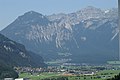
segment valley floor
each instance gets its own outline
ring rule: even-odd
[[[97,66],[91,66],[88,65],[84,66],[56,66],[58,67],[54,66],[50,66],[47,68],[41,69],[43,68],[35,68],[37,69],[33,68],[35,69],[31,68],[27,68],[20,72],[19,73],[19,78],[29,78],[31,80],[105,80],[113,78],[114,76],[119,74],[120,72],[120,67],[119,65],[113,66],[113,65]],[[31,71],[26,71],[29,70]]]

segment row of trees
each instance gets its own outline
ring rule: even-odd
[[[1,65],[0,63],[0,79],[9,78],[18,78],[18,76],[17,72],[15,72],[12,68],[5,65]]]
[[[41,79],[44,80],[68,80],[68,77],[60,77],[56,78],[51,78]]]
[[[120,80],[120,72],[119,75],[115,75],[115,77],[111,79],[106,79],[109,80]]]

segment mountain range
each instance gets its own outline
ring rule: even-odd
[[[117,25],[118,27],[118,13],[117,15],[118,10],[115,8],[104,10],[99,8],[91,7],[93,6],[89,6],[87,7],[75,12],[67,14],[63,13],[48,15],[43,15],[37,12],[33,11],[26,12],[26,13],[18,17],[15,21],[10,24],[0,32],[0,33],[17,42],[24,44],[27,49],[31,51],[39,54],[43,57],[45,61],[55,61],[63,63],[64,62],[84,63],[104,63],[109,60],[117,60],[118,58],[118,33],[119,31]]]

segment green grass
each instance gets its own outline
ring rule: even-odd
[[[120,70],[105,70],[101,71],[92,76],[82,76],[84,75],[78,76],[68,76],[68,79],[70,80],[106,80],[106,78],[110,78],[115,76],[116,75],[120,73]],[[30,73],[22,73],[20,74],[20,78],[25,78],[23,77],[30,78],[32,80],[39,80],[47,78],[55,78],[63,76],[59,74],[61,73],[49,73],[43,72],[45,73],[31,75]],[[95,78],[99,76],[102,78]],[[92,77],[92,78],[91,79],[91,77]],[[80,78],[81,79],[79,79],[79,78]],[[84,79],[84,78],[85,78],[86,79]]]
[[[104,73],[108,73],[108,74],[112,73],[115,74],[119,74],[120,72],[120,70],[104,70],[97,73],[99,74]]]
[[[30,73],[21,73],[19,76],[19,78],[29,78],[33,80],[39,80],[47,78],[56,77],[60,75],[57,73],[47,73],[35,74],[31,75]]]
[[[84,76],[80,77],[82,76],[79,77],[73,76],[72,77],[68,77],[69,80],[103,80],[101,79],[95,79],[93,75],[92,79],[91,76],[87,76],[83,77]]]
[[[107,63],[109,64],[116,65],[120,65],[120,61],[108,61]]]

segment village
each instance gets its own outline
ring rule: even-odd
[[[16,79],[10,78],[6,78],[3,80],[32,80],[31,77],[34,76],[39,77],[39,79],[36,80],[42,80],[41,77],[45,76],[50,75],[49,77],[58,76],[68,76],[66,77],[75,76],[91,76],[91,78],[97,78],[106,79],[114,77],[109,75],[111,75],[118,74],[120,71],[120,66],[118,65],[95,65],[81,64],[83,65],[77,64],[72,64],[67,63],[63,64],[59,66],[49,66],[45,68],[40,68],[24,67],[14,67],[14,68],[17,72],[20,75],[18,76],[20,77]],[[21,74],[26,74],[26,76],[22,76],[24,77],[20,76],[21,75],[23,75]],[[113,73],[116,72],[118,73]],[[53,74],[55,75],[51,75],[52,74]],[[103,72],[105,73],[102,73]]]

